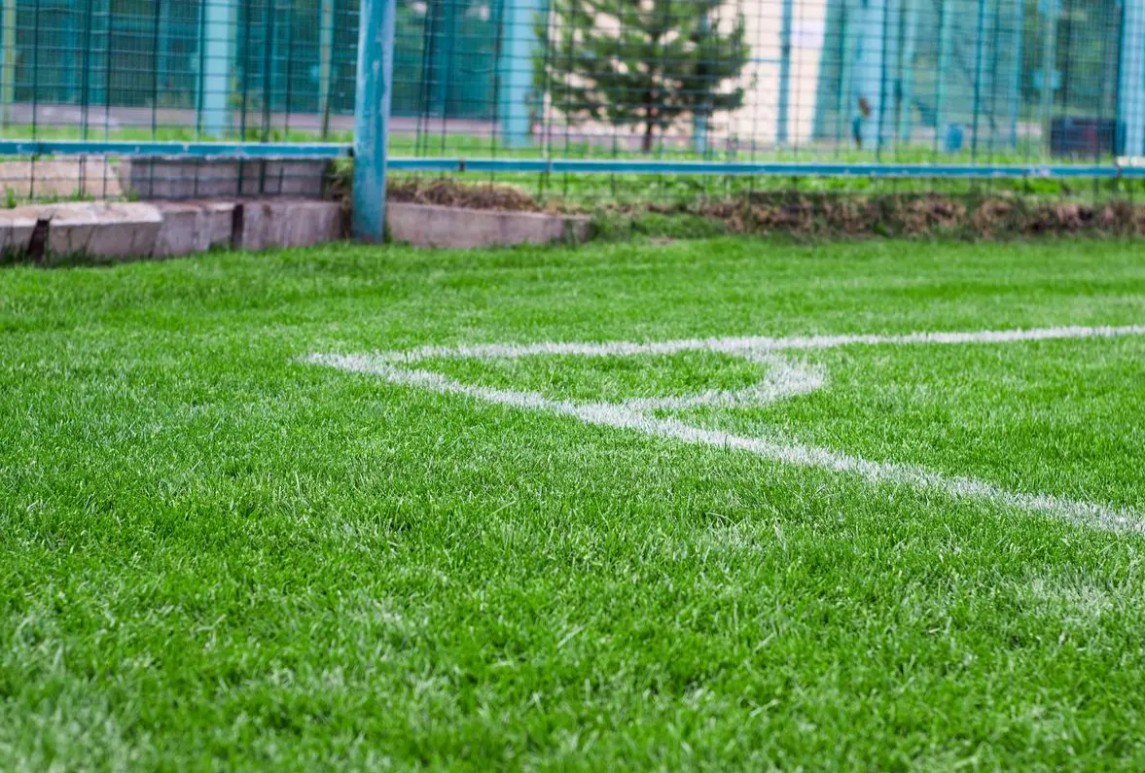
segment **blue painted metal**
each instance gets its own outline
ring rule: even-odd
[[[535,32],[536,17],[544,10],[540,0],[505,0],[501,18],[501,50],[498,64],[499,84],[499,101],[498,110],[503,144],[511,148],[521,148],[531,145],[530,105],[529,100],[533,84],[533,57],[538,43]]]
[[[321,134],[323,141],[328,137],[331,111],[331,92],[333,84],[333,55],[335,31],[334,0],[320,0],[319,15],[319,55],[318,78],[318,107],[321,114]]]
[[[428,65],[429,115],[448,117],[453,113],[455,99],[451,99],[453,82],[461,76],[456,70],[455,49],[459,47],[457,38],[459,13],[462,9],[460,0],[429,0],[428,5],[429,22],[426,42],[430,53]]]
[[[859,122],[859,134],[864,149],[879,149],[882,144],[886,36],[885,31],[889,0],[863,0],[855,9],[857,18],[855,24],[858,37],[855,53],[853,84],[856,118]]]
[[[184,156],[194,158],[238,158],[253,159],[286,158],[292,159],[311,158],[319,159],[343,157],[351,154],[351,148],[345,144],[323,143],[295,143],[163,142],[30,140],[0,140],[0,155],[20,155],[29,156],[70,155],[149,156]]]
[[[17,15],[16,0],[3,0],[3,10],[0,19],[0,34],[3,38],[0,42],[0,126],[7,126],[10,122],[10,107],[14,100],[15,90],[16,34],[16,25]]]
[[[1111,165],[999,165],[840,163],[690,162],[622,160],[475,158],[394,158],[389,160],[388,169],[401,172],[497,173],[657,174],[694,175],[867,177],[872,178],[1043,179],[1064,178],[1079,179],[1145,178],[1145,166],[1122,167]]]
[[[1039,179],[1145,179],[1145,166],[1085,165],[1023,165],[731,162],[675,162],[669,161],[500,158],[389,158],[385,164],[389,171],[453,173],[547,173],[775,176],[819,176],[880,178]],[[306,144],[123,142],[9,140],[0,142],[0,155],[42,156],[47,155],[173,156],[227,159],[330,159],[350,155],[351,147],[338,144]],[[356,163],[355,183],[358,171],[364,165]]]
[[[501,158],[392,158],[385,164],[389,171],[457,173],[464,172],[715,175],[762,176],[824,176],[890,178],[1002,178],[1017,179],[1036,178],[1145,179],[1145,166],[1085,165],[1017,165],[734,162],[675,162],[669,161]],[[205,143],[0,140],[0,155],[40,156],[53,155],[180,156],[197,158],[276,159],[330,159],[349,155],[352,149],[347,145],[316,143]],[[356,153],[355,188],[359,171],[365,167]]]
[[[709,111],[701,108],[696,110],[693,116],[693,132],[692,139],[694,152],[702,158],[706,158],[709,148]],[[710,20],[706,13],[700,20],[700,34],[706,36],[710,31]]]
[[[1025,24],[1025,0],[1012,0],[1014,10],[1012,38],[1016,49],[1013,53],[1015,65],[1012,70],[1010,80],[1010,87],[1008,96],[1010,103],[1010,146],[1016,149],[1018,142],[1018,126],[1021,103],[1021,90],[1024,28]]]
[[[202,71],[199,75],[199,105],[202,112],[200,123],[204,134],[211,137],[223,137],[230,129],[230,100],[232,76],[234,68],[234,42],[238,17],[235,11],[235,0],[204,0],[203,11],[204,16],[203,33],[205,38],[202,43],[205,52],[201,59]]]
[[[392,95],[396,5],[395,0],[361,0],[356,99],[352,229],[355,239],[377,243],[384,239],[387,147]]]
[[[946,84],[947,75],[950,71],[950,64],[952,52],[953,9],[950,3],[942,2],[938,6],[939,21],[938,44],[935,105],[936,117],[936,147],[940,137],[945,137],[949,135]]]
[[[1121,154],[1131,156],[1145,155],[1145,0],[1124,0],[1118,88],[1118,114],[1121,138]]]
[[[1042,0],[1039,4],[1039,9],[1043,14],[1043,48],[1041,58],[1041,77],[1040,112],[1043,135],[1043,143],[1048,151],[1051,133],[1053,96],[1057,70],[1056,61],[1058,17],[1061,10],[1060,0]]]
[[[709,118],[707,114],[701,110],[697,110],[693,117],[693,132],[692,136],[693,148],[694,153],[701,157],[707,157],[709,149]]]
[[[793,13],[794,0],[782,0],[782,10],[780,32],[780,51],[779,80],[777,112],[777,128],[776,141],[779,146],[785,146],[789,141],[789,114],[791,79],[792,39]]]
[[[905,144],[910,142],[912,130],[912,119],[914,88],[914,61],[916,49],[919,13],[919,0],[905,0],[903,28],[901,32],[902,43],[899,52],[898,82],[899,110],[897,131],[898,141]]]
[[[985,54],[985,41],[987,32],[985,23],[986,13],[986,0],[978,0],[977,21],[975,37],[975,66],[972,93],[973,97],[972,118],[973,124],[971,138],[971,158],[976,160],[979,140],[979,132],[981,113],[982,89],[985,72],[986,59]]]
[[[852,65],[857,37],[856,25],[852,21],[853,12],[850,11],[850,0],[841,0],[840,6],[839,45],[838,49],[839,73],[837,89],[834,95],[837,109],[835,141],[840,143],[853,135],[854,108],[853,99],[854,69]]]

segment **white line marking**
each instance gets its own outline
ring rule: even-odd
[[[676,340],[656,342],[627,342],[619,341],[598,343],[566,342],[545,342],[530,344],[486,344],[451,347],[424,347],[404,352],[381,353],[376,356],[387,362],[409,364],[436,358],[516,358],[543,355],[598,357],[607,356],[668,355],[689,351],[707,351],[732,354],[752,352],[823,349],[857,345],[961,344],[979,343],[990,344],[1030,341],[1117,337],[1145,335],[1145,325],[1115,327],[1060,327],[1020,330],[952,332],[920,332],[897,335],[832,335],[779,338],[769,337],[738,337]]]
[[[636,412],[647,412],[659,410],[682,410],[698,407],[728,407],[765,405],[789,397],[813,392],[823,386],[824,376],[821,370],[802,363],[796,364],[774,354],[753,352],[746,356],[747,360],[769,366],[760,382],[749,388],[735,391],[709,390],[693,395],[659,398],[634,398],[623,401],[623,407]]]
[[[669,438],[687,443],[749,452],[775,462],[856,475],[867,482],[938,491],[955,498],[988,500],[998,505],[1050,515],[1078,524],[1112,531],[1145,534],[1145,515],[1133,509],[1121,509],[1049,495],[1014,492],[974,478],[944,475],[915,465],[871,461],[822,448],[744,436],[691,426],[674,419],[651,416],[649,411],[708,405],[740,405],[764,403],[813,391],[823,385],[823,373],[804,365],[793,365],[769,353],[782,350],[827,348],[854,344],[875,345],[986,343],[1145,335],[1145,326],[1118,327],[1065,327],[1029,330],[950,333],[918,333],[895,336],[825,336],[806,338],[756,338],[695,339],[641,344],[624,342],[478,346],[449,348],[429,347],[412,351],[366,355],[313,354],[308,361],[348,371],[378,375],[392,383],[482,400],[490,403],[572,417],[587,424],[635,430],[654,437]],[[629,400],[622,403],[581,403],[551,399],[537,393],[496,389],[459,383],[439,373],[399,367],[420,360],[445,357],[510,358],[538,355],[624,356],[644,354],[662,355],[694,350],[701,350],[740,355],[772,366],[758,386],[737,392],[709,391],[691,397]]]

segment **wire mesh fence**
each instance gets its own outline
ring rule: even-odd
[[[397,0],[390,155],[398,174],[463,175],[525,186],[541,196],[588,202],[726,195],[776,187],[826,191],[892,186],[894,190],[959,189],[981,184],[1052,192],[1118,193],[1131,188],[1117,159],[1145,155],[1145,0]],[[302,156],[311,142],[348,146],[352,139],[360,0],[0,0],[0,149],[0,182],[10,200],[58,195],[114,196],[136,191],[142,167],[151,182],[143,195],[159,195],[154,175],[175,174],[172,166],[123,164],[100,142],[265,143],[279,155]],[[193,193],[232,185],[238,193],[304,189],[281,182],[305,169],[266,169],[225,170],[198,160],[180,174],[194,178]],[[79,142],[80,159],[60,158],[52,142]]]

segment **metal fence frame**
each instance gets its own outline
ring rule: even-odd
[[[1145,179],[1145,167],[1108,158],[1084,163],[884,163],[808,162],[610,158],[596,159],[563,157],[542,146],[535,157],[490,154],[467,158],[457,154],[387,156],[395,91],[395,29],[400,21],[396,0],[360,0],[353,143],[247,141],[137,142],[107,140],[0,139],[0,155],[37,157],[66,155],[151,156],[239,159],[354,157],[354,234],[360,239],[379,242],[383,235],[386,171],[437,173],[623,174],[650,175],[998,179]],[[922,0],[834,0],[838,13],[862,14],[847,30],[874,29],[868,40],[882,43],[852,50],[853,42],[839,35],[840,67],[848,60],[848,74],[839,71],[837,89],[864,79],[873,83],[875,120],[861,128],[876,151],[901,133],[901,116],[891,121],[883,103],[888,96],[887,75],[917,44],[907,33]],[[503,148],[528,147],[535,142],[527,100],[534,85],[531,61],[544,0],[500,0],[493,15],[495,98],[488,100],[498,121],[498,141]],[[201,79],[196,88],[197,130],[206,138],[224,136],[233,111],[229,79],[235,55],[236,0],[202,0],[199,22],[203,30]],[[1145,0],[1120,0],[1120,34],[1116,44],[1116,142],[1120,155],[1145,156]],[[789,142],[792,19],[795,0],[780,0],[776,141],[781,148]],[[13,53],[16,0],[1,0],[4,56],[0,64],[0,99],[6,107],[13,101],[15,88]],[[328,85],[319,102],[329,114],[333,45],[327,15],[335,0],[321,0],[319,81]],[[982,30],[988,26],[986,0],[977,2],[979,33],[974,49],[974,116],[979,115],[980,83],[986,82]],[[943,42],[953,29],[938,3],[938,70],[950,52]],[[1013,111],[1021,84],[1016,77],[1001,86],[989,86],[993,100],[1005,91]],[[1054,63],[1056,22],[1043,31],[1044,61]],[[997,17],[1007,1],[1013,24],[1022,23],[1023,0],[995,0]],[[888,19],[900,19],[899,39],[891,46]],[[895,83],[897,99],[910,98],[909,82]],[[434,114],[440,93],[423,106],[426,115]],[[706,128],[697,120],[694,141],[706,137]],[[262,77],[270,78],[272,58],[268,52]],[[1023,55],[1020,49],[1005,55],[1020,63]],[[1053,5],[1047,5],[1046,20],[1056,19]],[[442,42],[427,38],[427,50]],[[944,125],[937,117],[936,131]]]

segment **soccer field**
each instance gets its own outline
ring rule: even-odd
[[[983,244],[878,241],[811,245],[733,239],[463,253],[344,247],[86,269],[0,269],[0,770],[399,769],[1143,769],[1145,752],[1145,253],[1138,242],[1084,241]]]

